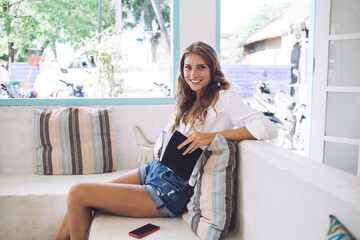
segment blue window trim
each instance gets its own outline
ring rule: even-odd
[[[58,99],[0,99],[0,106],[69,106],[74,105],[72,106],[95,105],[147,105],[170,104],[174,104],[174,98],[170,97],[166,98],[80,98]]]
[[[0,106],[46,106],[69,105],[139,105],[172,104],[175,102],[173,97],[169,97],[167,98],[83,98],[61,99],[0,99]],[[177,87],[177,82],[178,64],[180,57],[179,49],[180,33],[179,26],[180,28],[179,17],[179,6],[180,0],[172,0],[173,30],[173,35],[172,39],[173,43],[173,56],[172,73],[174,94]]]
[[[221,30],[220,25],[221,27],[221,20],[220,22],[221,16],[221,0],[216,0],[216,50],[219,56],[220,56],[220,48],[221,50],[220,41],[220,36]]]
[[[173,5],[172,7],[173,20],[172,25],[173,23],[173,36],[172,40],[173,58],[172,72],[173,80],[173,97],[175,94],[175,92],[177,88],[177,83],[178,67],[180,59],[180,0],[174,0],[172,1]]]
[[[313,103],[314,95],[313,97],[314,82],[314,78],[315,50],[314,45],[315,47],[316,29],[316,24],[317,18],[316,20],[317,6],[317,0],[310,0],[310,10],[309,15],[310,19],[309,40],[309,52],[307,61],[308,63],[307,67],[308,69],[308,86],[307,91],[308,96],[306,109],[308,128],[307,135],[309,135],[307,144],[305,147],[305,156],[310,157],[312,150],[312,139],[311,137],[312,133],[312,129],[313,107]],[[306,144],[306,138],[304,143]],[[310,30],[312,26],[312,31]]]

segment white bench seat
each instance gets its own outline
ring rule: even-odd
[[[122,173],[126,172],[125,170],[121,170],[110,173],[102,174],[74,175],[36,175],[32,173],[18,173],[14,174],[8,173],[4,173],[0,174],[0,196],[13,195],[24,195],[63,194],[67,194],[70,187],[75,184],[81,182],[105,182],[110,180],[118,176]]]
[[[120,217],[112,215],[102,212],[99,213],[97,213],[93,220],[89,237],[89,240],[123,240],[127,239],[132,240],[136,238],[129,236],[129,232],[139,227],[149,223],[160,226],[160,230],[154,232],[146,236],[146,240],[170,240],[200,240],[197,236],[183,220],[180,216],[175,218],[138,218]]]
[[[42,176],[31,173],[24,173],[8,174],[4,173],[0,174],[0,210],[2,217],[0,219],[0,239],[22,239],[25,235],[27,240],[45,240],[52,239],[58,228],[66,211],[66,201],[69,188],[76,183],[85,182],[106,182],[126,171],[122,170],[111,173],[102,174],[55,176]]]
[[[271,240],[280,239],[324,239],[330,226],[329,215],[333,214],[352,232],[356,239],[360,239],[360,178],[345,172],[324,165],[261,141],[243,141],[238,146],[238,157],[236,189],[236,206],[230,232],[225,239],[267,239]],[[116,173],[76,176],[38,176],[31,173],[23,174],[0,173],[0,239],[23,240],[51,240],[58,228],[66,210],[66,201],[69,188],[74,184],[85,181],[107,181],[119,175],[121,171]],[[128,236],[128,232],[149,222],[160,226],[160,230],[150,235],[145,239],[191,239],[198,239],[184,221],[179,217],[173,219],[163,218],[133,218],[119,217],[104,213],[97,213],[92,223],[89,236],[90,240],[133,239]]]

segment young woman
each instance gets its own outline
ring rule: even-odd
[[[181,58],[178,81],[178,90],[176,96],[176,108],[164,130],[173,132],[177,129],[189,138],[179,145],[179,149],[190,143],[190,145],[185,149],[184,154],[193,152],[196,148],[210,145],[218,132],[227,139],[237,141],[255,139],[269,139],[277,137],[277,129],[264,115],[251,108],[246,104],[230,89],[230,85],[222,72],[216,52],[208,45],[202,42],[196,42],[189,46]],[[183,211],[192,194],[200,168],[204,164],[205,158],[200,157],[193,171],[190,179],[183,179],[160,163],[157,159],[125,174],[108,183],[82,183],[74,186],[70,189],[68,197],[68,209],[55,239],[85,239],[92,219],[92,209],[98,209],[122,216],[139,217],[174,217]],[[161,146],[161,136],[155,144],[155,153],[158,153]]]

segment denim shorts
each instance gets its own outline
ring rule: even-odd
[[[138,170],[139,174],[140,184],[144,186],[157,208],[165,217],[174,217],[181,213],[185,210],[186,205],[190,199],[193,193],[193,187],[189,185],[187,181],[176,174],[170,169],[163,165],[156,159],[151,162],[149,162],[145,165],[141,166]]]

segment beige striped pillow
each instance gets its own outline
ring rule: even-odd
[[[33,129],[35,146],[36,164],[36,174],[43,175],[68,175],[72,174],[77,175],[81,174],[104,173],[116,170],[116,160],[115,135],[112,112],[112,107],[104,108],[94,108],[80,107],[68,108],[62,107],[54,109],[33,109]]]
[[[234,188],[236,160],[235,156],[236,152],[236,146],[234,142],[228,141],[221,135],[219,133],[208,148],[205,154],[210,155],[208,158],[206,163],[200,172],[200,177],[194,189],[194,193],[187,206],[187,211],[183,213],[182,217],[195,233],[202,239],[210,240],[221,239],[225,236],[230,224],[235,202],[235,192]]]

